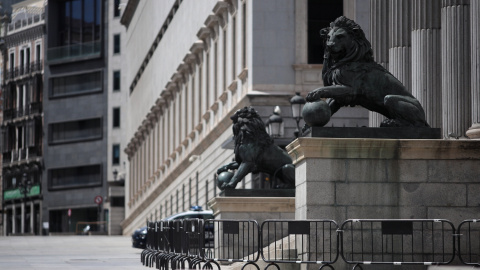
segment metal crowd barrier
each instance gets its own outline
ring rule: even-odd
[[[338,226],[336,222],[332,220],[309,220],[305,221],[295,220],[266,220],[261,227],[262,238],[268,246],[261,250],[262,259],[269,264],[267,267],[274,266],[280,270],[279,263],[295,263],[318,264],[322,265],[320,269],[327,267],[334,269],[331,265],[337,260],[339,255],[338,244],[338,233],[337,235]]]
[[[279,270],[282,263],[310,264],[320,265],[319,269],[326,268],[334,269],[333,265],[340,258],[348,264],[354,265],[352,270],[361,269],[366,265],[444,265],[452,263],[457,255],[461,263],[475,267],[480,267],[480,220],[464,220],[456,229],[450,221],[441,219],[350,219],[342,223],[340,228],[334,220],[267,220],[259,226],[255,220],[218,220],[186,219],[182,220],[147,222],[147,248],[141,253],[141,262],[146,266],[161,269],[212,269],[216,266],[220,270],[220,264],[238,262],[244,263],[242,269],[251,266],[259,269],[258,262],[260,256],[267,264],[266,268],[275,267]]]
[[[242,269],[248,265],[252,265],[259,269],[258,265],[256,263],[259,257],[259,250],[261,242],[259,238],[259,226],[257,222],[253,220],[205,220],[206,235],[213,236],[214,243],[208,246],[205,251],[205,258],[207,261],[220,262],[243,262],[245,263]]]
[[[204,256],[205,250],[205,229],[204,220],[200,219],[185,219],[183,220],[162,221],[154,222],[149,222],[147,226],[147,239],[146,248],[141,255],[141,262],[148,267],[152,267],[156,266],[157,269],[169,269],[170,266],[173,269],[194,269],[198,267],[203,263],[203,268],[211,268],[212,264],[216,265],[220,268],[216,262],[206,261]]]
[[[469,220],[465,220],[459,224],[457,231],[458,239],[458,256],[461,262],[467,265],[472,265],[480,268],[480,219],[471,219]]]
[[[378,220],[372,219],[352,219],[344,222],[341,226],[339,232],[341,236],[341,255],[344,261],[350,264],[355,264],[354,269],[358,268],[363,269],[360,265],[377,264],[406,265],[412,264],[423,265],[439,265],[448,264],[452,262],[455,256],[455,229],[452,223],[446,220],[434,219],[389,220],[387,219]]]

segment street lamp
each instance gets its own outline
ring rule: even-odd
[[[116,169],[113,170],[113,175],[114,181],[116,181],[118,176],[118,170]]]
[[[282,117],[280,116],[281,112],[280,107],[276,106],[273,113],[269,118],[267,122],[268,130],[269,135],[274,138],[277,138],[282,136],[284,132],[284,128],[283,121]]]
[[[298,138],[300,133],[300,130],[299,123],[302,118],[302,113],[303,107],[306,102],[304,98],[301,96],[299,92],[296,92],[296,95],[290,99],[290,103],[291,105],[293,118],[296,120],[296,124],[297,128],[294,132],[295,137]]]
[[[18,188],[20,192],[23,196],[24,200],[23,201],[24,216],[22,216],[22,227],[23,225],[22,231],[23,229],[22,233],[24,233],[26,232],[25,228],[26,214],[26,210],[27,194],[29,193],[32,186],[32,184],[30,180],[29,181],[26,173],[23,173],[21,181],[18,184]]]
[[[19,190],[22,195],[23,195],[26,201],[27,195],[30,191],[32,184],[30,180],[29,181],[26,173],[24,173],[22,177],[22,179],[18,185]]]

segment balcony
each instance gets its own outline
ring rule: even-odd
[[[48,49],[47,54],[47,60],[49,64],[56,64],[75,61],[97,58],[101,56],[101,41],[96,41],[92,42],[71,45],[51,48]]]
[[[27,148],[15,149],[8,151],[10,150],[4,150],[2,157],[3,164],[14,164],[25,161],[33,161],[37,159],[42,157],[42,147],[41,143],[29,147]]]
[[[3,117],[4,121],[12,120],[16,118],[22,118],[20,117],[36,114],[41,114],[43,111],[43,106],[42,102],[31,102],[29,106],[17,108],[7,109],[4,110],[4,114]]]
[[[23,76],[30,75],[37,72],[41,72],[43,68],[43,62],[41,61],[36,61],[32,62],[28,65],[23,65],[19,67],[16,67],[12,69],[8,69],[6,74],[7,80],[13,80],[18,78],[22,78]]]

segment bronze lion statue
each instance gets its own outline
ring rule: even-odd
[[[383,67],[374,61],[371,45],[360,26],[352,20],[342,16],[338,18],[327,28],[321,30],[320,34],[324,41],[325,50],[322,74],[324,86],[310,92],[305,99],[310,103],[326,97],[331,110],[332,115],[344,106],[354,106],[359,105],[369,110],[379,113],[389,118],[382,122],[381,127],[401,127],[405,126],[424,127],[430,127],[425,119],[425,113],[420,103],[412,94],[408,92],[404,85]]]
[[[238,183],[250,172],[254,173],[261,172],[267,173],[279,179],[283,183],[276,188],[291,188],[295,187],[295,168],[289,155],[278,146],[274,144],[273,140],[266,131],[265,125],[256,111],[251,107],[245,107],[236,112],[231,118],[233,122],[234,147],[235,161],[221,167],[217,170],[217,174],[230,170],[237,170],[233,175],[229,181],[220,183],[218,185],[220,189],[234,189]]]

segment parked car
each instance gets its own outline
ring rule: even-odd
[[[209,210],[203,210],[201,206],[192,206],[189,211],[179,213],[168,217],[162,220],[167,221],[181,219],[193,219],[197,218],[202,219],[214,219],[213,211]],[[132,235],[132,247],[145,249],[147,240],[147,225],[136,230]],[[213,232],[212,235],[213,237]]]
[[[137,248],[145,249],[146,247],[146,246],[147,226],[144,226],[134,231],[134,232],[132,235],[132,247]]]

